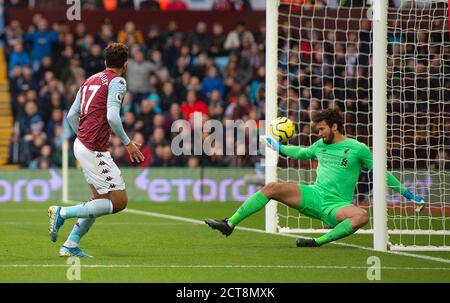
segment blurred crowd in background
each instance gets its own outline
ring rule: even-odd
[[[186,166],[190,167],[207,166],[237,167],[254,165],[260,160],[259,156],[248,155],[249,140],[236,144],[233,151],[247,151],[243,156],[229,156],[214,152],[208,156],[174,156],[171,150],[171,127],[173,122],[180,119],[191,121],[195,112],[202,113],[203,122],[209,119],[255,121],[258,128],[265,115],[265,41],[266,29],[263,21],[256,31],[248,31],[245,22],[240,22],[229,32],[219,23],[208,25],[200,20],[192,30],[181,30],[175,20],[170,21],[166,29],[152,24],[146,32],[137,29],[133,21],[128,21],[120,28],[115,28],[109,19],[104,19],[99,32],[88,32],[86,24],[80,21],[72,32],[65,23],[50,24],[42,14],[35,13],[28,29],[12,18],[5,26],[6,46],[13,110],[16,126],[11,141],[9,162],[31,168],[47,168],[61,165],[61,149],[65,130],[63,120],[81,84],[90,76],[105,69],[103,50],[111,41],[125,43],[129,48],[130,56],[126,75],[128,91],[123,101],[121,115],[125,130],[132,139],[141,144],[146,160],[139,164],[132,163],[119,139],[112,135],[110,142],[111,153],[118,166]],[[298,133],[292,144],[310,145],[315,139],[310,128],[310,115],[316,110],[336,105],[346,112],[346,133],[352,137],[369,144],[370,127],[372,43],[370,22],[361,19],[359,29],[346,31],[317,31],[310,22],[301,30],[282,23],[280,27],[278,80],[279,93],[279,115],[287,115],[298,124]],[[444,100],[450,100],[450,48],[440,49],[448,39],[448,35],[424,31],[406,36],[394,24],[390,24],[388,70],[389,111],[413,113],[435,111]],[[441,140],[450,141],[443,129],[437,128],[436,146],[443,146]],[[405,129],[389,129],[391,137],[403,139]],[[448,151],[435,149],[436,157],[448,157]],[[430,125],[429,121],[419,121],[416,132]],[[251,2],[227,0],[229,4],[243,3],[243,7]],[[82,1],[86,4],[101,5],[100,1]],[[119,0],[117,5],[124,6],[133,2]],[[28,1],[9,0],[9,4],[20,4]],[[73,154],[69,152],[71,165],[75,165]],[[415,132],[411,138],[416,149]],[[393,115],[392,124],[399,123]],[[170,4],[184,1],[171,0]],[[425,154],[430,148],[424,147]]]
[[[243,10],[252,9],[251,2],[255,0],[82,0],[81,5],[82,9],[92,9],[90,10],[104,9],[110,11],[118,9],[142,9],[165,10],[186,10],[190,9],[211,10],[233,10],[238,11]],[[5,4],[6,8],[15,7],[27,7],[40,9],[47,8],[64,7],[68,5],[66,0],[41,0],[37,1],[31,0],[6,0]],[[262,0],[256,0],[260,2]]]
[[[10,148],[10,162],[30,167],[46,168],[61,165],[60,152],[62,142],[63,118],[70,107],[81,84],[90,76],[104,69],[103,49],[113,40],[128,45],[130,56],[126,75],[128,91],[124,99],[121,113],[125,130],[132,139],[142,143],[146,159],[140,166],[195,166],[204,165],[231,166],[251,166],[257,160],[250,156],[235,157],[231,156],[173,157],[170,148],[170,142],[173,135],[170,131],[172,122],[179,119],[192,120],[194,112],[200,112],[205,119],[258,120],[264,118],[264,86],[265,70],[264,65],[265,27],[262,23],[257,32],[252,33],[246,29],[245,23],[239,23],[234,30],[225,33],[222,25],[217,23],[209,27],[200,20],[191,31],[182,33],[175,21],[170,21],[167,28],[150,27],[147,33],[138,30],[132,21],[125,22],[123,28],[113,28],[112,23],[106,18],[97,33],[88,33],[83,22],[78,23],[72,33],[65,24],[51,24],[40,14],[34,14],[31,28],[25,28],[15,19],[6,25],[8,64],[13,109],[16,125]],[[114,135],[111,140],[111,154],[119,165],[132,165],[124,148]],[[246,149],[243,145],[235,149]]]
[[[223,11],[264,10],[266,0],[82,0],[81,3],[83,9],[93,10],[102,9],[113,11],[117,9],[141,9],[164,10],[206,10]],[[297,11],[302,8],[321,7],[371,7],[373,0],[279,0],[282,5],[290,5],[292,11]],[[67,0],[5,0],[5,8],[11,8],[15,7],[19,8],[27,7],[39,9],[52,9],[56,7],[67,7]],[[390,7],[426,7],[433,5],[431,1],[423,0],[387,0]]]

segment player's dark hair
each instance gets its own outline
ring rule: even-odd
[[[322,121],[325,121],[330,128],[332,127],[335,122],[337,125],[337,130],[342,134],[344,134],[344,119],[339,109],[335,109],[329,108],[328,109],[318,112],[313,118],[313,122],[316,124]]]
[[[105,61],[106,59],[106,67],[113,68],[122,68],[127,60],[128,60],[128,47],[125,45],[121,43],[112,43],[108,45],[104,51]]]

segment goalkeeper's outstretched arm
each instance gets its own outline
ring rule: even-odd
[[[315,151],[315,144],[314,144],[309,147],[305,148],[306,147],[292,146],[284,145],[278,142],[272,138],[270,137],[263,136],[261,137],[265,142],[266,144],[274,150],[286,156],[294,159],[305,160],[314,158],[315,156],[314,149]]]
[[[386,179],[388,187],[397,192],[401,194],[407,199],[414,202],[419,203],[424,203],[424,199],[421,195],[416,195],[408,189],[388,170],[386,173]],[[364,165],[367,169],[372,170],[373,166],[373,158],[372,153],[368,147],[363,143],[360,151],[361,159]]]

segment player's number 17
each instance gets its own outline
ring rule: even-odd
[[[100,87],[100,85],[88,85],[90,86],[85,86],[82,88],[81,105],[81,113],[83,114],[87,114],[89,106],[93,98]],[[91,91],[91,92],[86,103],[86,92],[87,90]]]

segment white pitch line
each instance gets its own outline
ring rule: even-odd
[[[188,218],[171,215],[157,213],[127,208],[123,211],[127,213],[149,216],[161,218],[180,221],[186,222],[194,224],[205,224],[204,222],[199,220]],[[410,257],[428,260],[444,263],[450,264],[450,259],[446,259],[424,255],[420,255],[411,253],[394,251],[386,251],[385,253],[398,255],[408,257]],[[380,253],[372,248],[353,244],[338,242],[331,242],[331,244],[335,245],[355,248],[363,250],[371,251],[375,253]],[[247,231],[267,234],[265,230],[243,227],[238,226],[234,229]],[[273,235],[289,237],[294,238],[298,238],[302,236],[297,235],[276,233],[271,235]]]
[[[16,209],[1,209],[1,211],[2,213],[7,212],[21,212],[19,213],[28,212],[42,212],[42,209],[41,208],[37,209],[38,208],[32,209],[22,209],[18,208]]]
[[[122,212],[128,213],[148,216],[180,221],[194,224],[198,224],[202,225],[205,224],[204,222],[199,220],[177,216],[151,212],[127,208]],[[450,259],[446,259],[424,255],[419,255],[411,253],[394,251],[386,251],[384,253],[416,258],[421,259],[429,260],[437,262],[450,264]],[[376,253],[380,253],[372,248],[358,245],[340,242],[331,242],[331,244],[340,246],[349,247],[370,251]],[[241,227],[238,226],[234,229],[267,234],[264,230],[251,228]],[[273,235],[289,237],[294,238],[298,238],[303,236],[288,234],[274,233]],[[82,203],[75,201],[70,201],[66,203]]]
[[[117,226],[124,225],[129,226],[137,225],[141,225],[164,226],[169,225],[167,226],[185,225],[185,223],[171,222],[96,222],[96,226],[112,226],[119,225]],[[0,226],[3,225],[48,225],[48,223],[46,222],[41,222],[37,223],[33,222],[28,222],[8,221],[0,221]]]
[[[363,266],[344,266],[310,265],[181,265],[173,265],[169,264],[153,265],[144,264],[140,265],[134,264],[85,264],[78,266],[85,268],[231,268],[231,269],[235,268],[239,269],[244,268],[271,269],[352,269],[350,270],[357,269],[367,270],[367,267]],[[2,264],[0,268],[52,268],[71,267],[74,265],[52,264]],[[450,271],[450,267],[391,267],[388,266],[379,268],[383,270],[419,270],[442,271]]]

